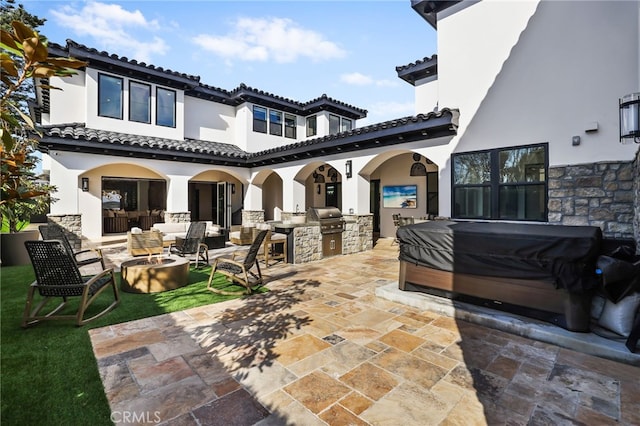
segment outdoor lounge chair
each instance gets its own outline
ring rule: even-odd
[[[265,239],[268,230],[263,230],[259,232],[248,250],[238,250],[232,253],[231,258],[227,257],[219,257],[215,259],[209,279],[207,289],[218,294],[229,295],[252,294],[252,287],[263,284],[263,280],[258,262],[257,256]],[[217,289],[211,285],[216,271],[224,275],[233,282],[236,282],[246,288],[246,290],[233,292]],[[236,255],[241,252],[246,254],[244,259],[238,258],[236,260]],[[255,279],[252,283],[249,278],[249,274]],[[252,271],[254,265],[257,270],[257,274]]]
[[[81,267],[100,262],[103,270],[105,269],[105,265],[102,253],[100,249],[86,249],[78,251],[74,251],[67,237],[63,228],[57,225],[49,224],[51,225],[40,225],[38,228],[43,240],[57,240],[61,241],[63,245],[73,257],[78,267]],[[85,256],[89,253],[93,253],[95,255],[91,257]]]
[[[199,259],[205,261],[208,266],[209,263],[208,248],[204,242],[207,224],[203,220],[198,222],[191,222],[187,231],[185,238],[177,237],[175,242],[170,245],[169,250],[170,253],[185,257],[188,255],[195,255],[196,269],[198,266]]]
[[[120,300],[118,289],[114,277],[113,269],[106,269],[93,276],[83,277],[73,255],[68,250],[60,240],[26,241],[25,246],[30,257],[35,274],[36,280],[30,285],[21,326],[26,327],[42,320],[75,319],[76,326],[80,326],[109,312],[119,304]],[[84,317],[86,310],[100,293],[111,286],[114,293],[114,301],[100,312],[86,319]],[[77,313],[73,315],[55,315],[63,308],[70,297],[81,297]],[[57,307],[45,314],[41,314],[42,309],[51,298],[62,298],[62,302]],[[43,299],[35,308],[32,308],[36,289]]]

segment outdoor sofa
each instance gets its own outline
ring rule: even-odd
[[[151,227],[151,231],[157,231],[162,233],[163,245],[168,247],[175,242],[177,237],[181,238],[185,238],[191,222],[170,223],[160,222],[155,224]],[[204,243],[211,249],[221,248],[225,247],[225,230],[211,221],[204,221],[207,223]]]

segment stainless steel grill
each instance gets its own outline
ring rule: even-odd
[[[342,233],[345,227],[345,222],[342,213],[338,208],[332,207],[310,207],[307,212],[307,221],[319,222],[322,239],[323,257],[334,256],[332,255],[342,254]]]

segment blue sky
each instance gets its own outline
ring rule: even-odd
[[[394,67],[411,63],[436,53],[436,32],[410,6],[410,0],[366,1],[182,1],[26,1],[21,2],[29,12],[47,20],[40,32],[54,42],[64,45],[67,39],[101,50],[183,73],[200,76],[202,83],[228,90],[234,89],[241,83],[280,96],[302,102],[312,100],[324,94],[341,101],[368,110],[370,114],[359,125],[371,124],[413,114],[414,91],[412,86],[398,78]]]

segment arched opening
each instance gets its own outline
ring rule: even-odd
[[[191,217],[191,221],[210,221],[224,228],[241,223],[241,214],[243,206],[244,182],[241,178],[222,170],[209,170],[198,174],[189,180],[188,189],[188,204]]]

